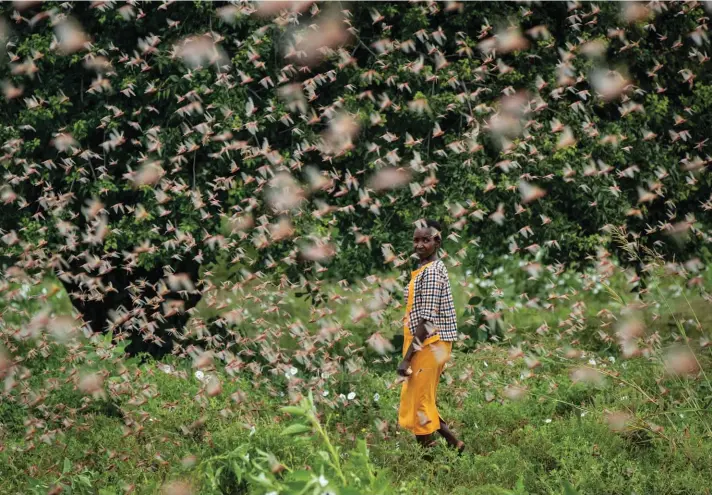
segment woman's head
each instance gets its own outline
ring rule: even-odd
[[[428,219],[416,222],[415,230],[413,236],[413,241],[414,251],[421,260],[429,259],[434,255],[441,246],[442,238],[442,228],[440,223],[435,220]]]

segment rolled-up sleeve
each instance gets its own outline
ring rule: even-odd
[[[446,277],[438,267],[434,267],[424,272],[419,282],[416,292],[415,292],[418,322],[425,320],[437,325],[438,316],[440,309],[440,303],[443,292],[446,290],[448,281]]]

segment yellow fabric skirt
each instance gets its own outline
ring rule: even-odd
[[[401,391],[398,422],[399,426],[417,435],[427,435],[439,430],[441,419],[436,406],[436,398],[439,379],[446,363],[450,358],[452,347],[452,342],[441,341],[438,335],[434,335],[425,341],[422,349],[414,354],[411,361],[412,374],[403,383]],[[403,357],[414,338],[406,325],[404,333]]]

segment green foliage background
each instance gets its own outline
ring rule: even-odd
[[[56,3],[15,12],[15,4],[1,3],[0,81],[25,93],[0,105],[0,180],[3,280],[1,365],[10,367],[0,405],[0,476],[11,493],[46,493],[57,485],[68,493],[157,493],[171,479],[190,479],[201,493],[268,493],[296,486],[329,489],[349,493],[571,493],[570,483],[583,493],[704,493],[709,477],[709,340],[706,336],[709,271],[672,274],[660,263],[647,293],[631,294],[630,273],[614,269],[616,280],[584,270],[587,263],[608,274],[600,248],[608,248],[642,275],[648,267],[611,238],[610,227],[624,225],[629,238],[664,253],[665,260],[709,259],[710,193],[708,146],[712,101],[705,8],[696,2],[655,4],[655,20],[624,21],[619,3],[472,3],[454,11],[435,3],[337,3],[320,5],[322,11],[348,9],[353,38],[312,69],[283,57],[296,29],[307,29],[324,14],[303,13],[298,27],[253,15],[218,16],[225,3],[179,2],[168,4],[136,3],[146,16],[125,19],[118,4]],[[364,276],[386,268],[380,246],[391,243],[396,254],[409,255],[413,222],[424,216],[441,218],[459,238],[445,241],[450,260],[462,327],[481,340],[483,310],[504,313],[491,332],[527,354],[514,359],[506,349],[486,343],[459,354],[444,380],[453,386],[442,408],[472,448],[471,456],[455,460],[443,447],[439,463],[426,471],[391,420],[399,395],[393,385],[392,356],[375,356],[363,342],[374,332],[373,321],[349,322],[353,309],[364,306]],[[41,330],[44,316],[70,313],[68,292],[80,292],[63,275],[87,272],[119,289],[83,313],[104,326],[110,309],[130,305],[129,284],[159,284],[164,267],[225,286],[261,270],[277,277],[333,279],[297,290],[342,297],[315,309],[286,289],[281,314],[251,320],[251,328],[226,328],[252,358],[237,375],[218,367],[209,370],[225,387],[213,396],[188,362],[170,357],[160,363],[124,358],[125,345],[98,334],[63,345]],[[227,226],[249,210],[259,225],[277,220],[263,198],[273,173],[285,169],[306,184],[311,166],[334,183],[290,213],[296,237],[258,247],[266,225],[238,234]],[[505,151],[488,129],[505,93],[528,90],[527,130]],[[212,67],[188,70],[173,48],[181,39],[210,31],[217,34],[231,64],[223,73]],[[650,333],[640,339],[648,355],[628,361],[621,358],[610,321],[644,301]],[[34,17],[43,9],[74,17],[93,41],[87,51],[62,56],[54,47],[51,18]],[[326,156],[317,147],[336,110],[347,111],[361,126],[353,148],[338,156]],[[278,352],[302,350],[293,368],[317,393],[320,418],[306,405],[281,407],[298,394],[279,360],[265,375],[261,367]],[[425,192],[418,197],[407,187],[381,195],[365,186],[396,154]],[[683,341],[698,354],[701,373],[683,377],[665,375],[664,345]],[[633,82],[621,97],[607,103],[596,95],[589,78],[596,66],[617,68]],[[530,42],[529,49],[487,57],[477,49],[482,39],[519,27]],[[312,237],[331,240],[339,249],[325,270],[299,259],[296,243]],[[88,216],[82,211],[93,199],[103,203],[109,231],[99,244],[87,240]],[[134,187],[129,178],[144,160],[160,160],[167,175],[154,187]],[[288,108],[277,91],[292,81],[313,92],[306,115]],[[314,327],[341,322],[347,335],[307,351]],[[569,372],[585,363],[607,373],[602,384],[574,383]],[[547,195],[517,211],[521,178],[545,190]],[[105,395],[79,392],[78,372],[101,373]],[[402,308],[387,308],[380,320],[387,338],[401,332]],[[522,264],[529,262],[573,269],[531,280]],[[572,130],[577,144],[560,149],[551,128],[554,118]],[[628,429],[614,433],[605,423],[610,410],[629,411]],[[297,322],[280,340],[259,339],[276,326],[273,317]],[[69,291],[27,278],[51,267]],[[99,78],[84,62],[101,55],[113,65]],[[588,41],[605,43],[605,57],[594,60],[582,53]],[[219,313],[218,290],[207,290],[202,313]],[[229,302],[261,312],[277,304],[254,299]],[[530,398],[512,402],[507,392],[526,382]],[[230,150],[213,138],[227,132],[244,148]],[[71,134],[75,151],[57,149],[57,133]],[[148,247],[130,272],[123,265],[137,247]],[[502,225],[488,219],[502,203],[506,217]],[[199,100],[203,111],[181,115],[182,107]],[[330,215],[314,213],[321,201],[337,209]],[[570,64],[570,83],[559,86],[559,73]],[[126,139],[114,149],[101,147],[114,135]],[[533,38],[536,26],[546,26],[551,38]],[[330,282],[356,281],[350,294]],[[568,344],[582,348],[577,361],[565,352]],[[640,202],[640,190],[656,192],[651,202]],[[504,271],[491,270],[512,250]],[[448,65],[436,69],[436,47]],[[413,103],[427,103],[428,112],[412,111]],[[274,473],[276,458],[290,470]],[[328,381],[319,366],[336,369]],[[391,144],[382,138],[387,131],[399,138]],[[371,238],[360,243],[352,227]],[[458,230],[458,204],[466,210]],[[400,49],[413,39],[413,53]],[[433,136],[435,121],[445,133]],[[670,237],[682,225],[685,236]]]

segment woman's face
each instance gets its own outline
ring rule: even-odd
[[[413,241],[414,245],[414,251],[422,261],[423,260],[428,258],[435,253],[439,246],[440,242],[435,235],[435,229],[428,227],[417,228],[414,233]]]

